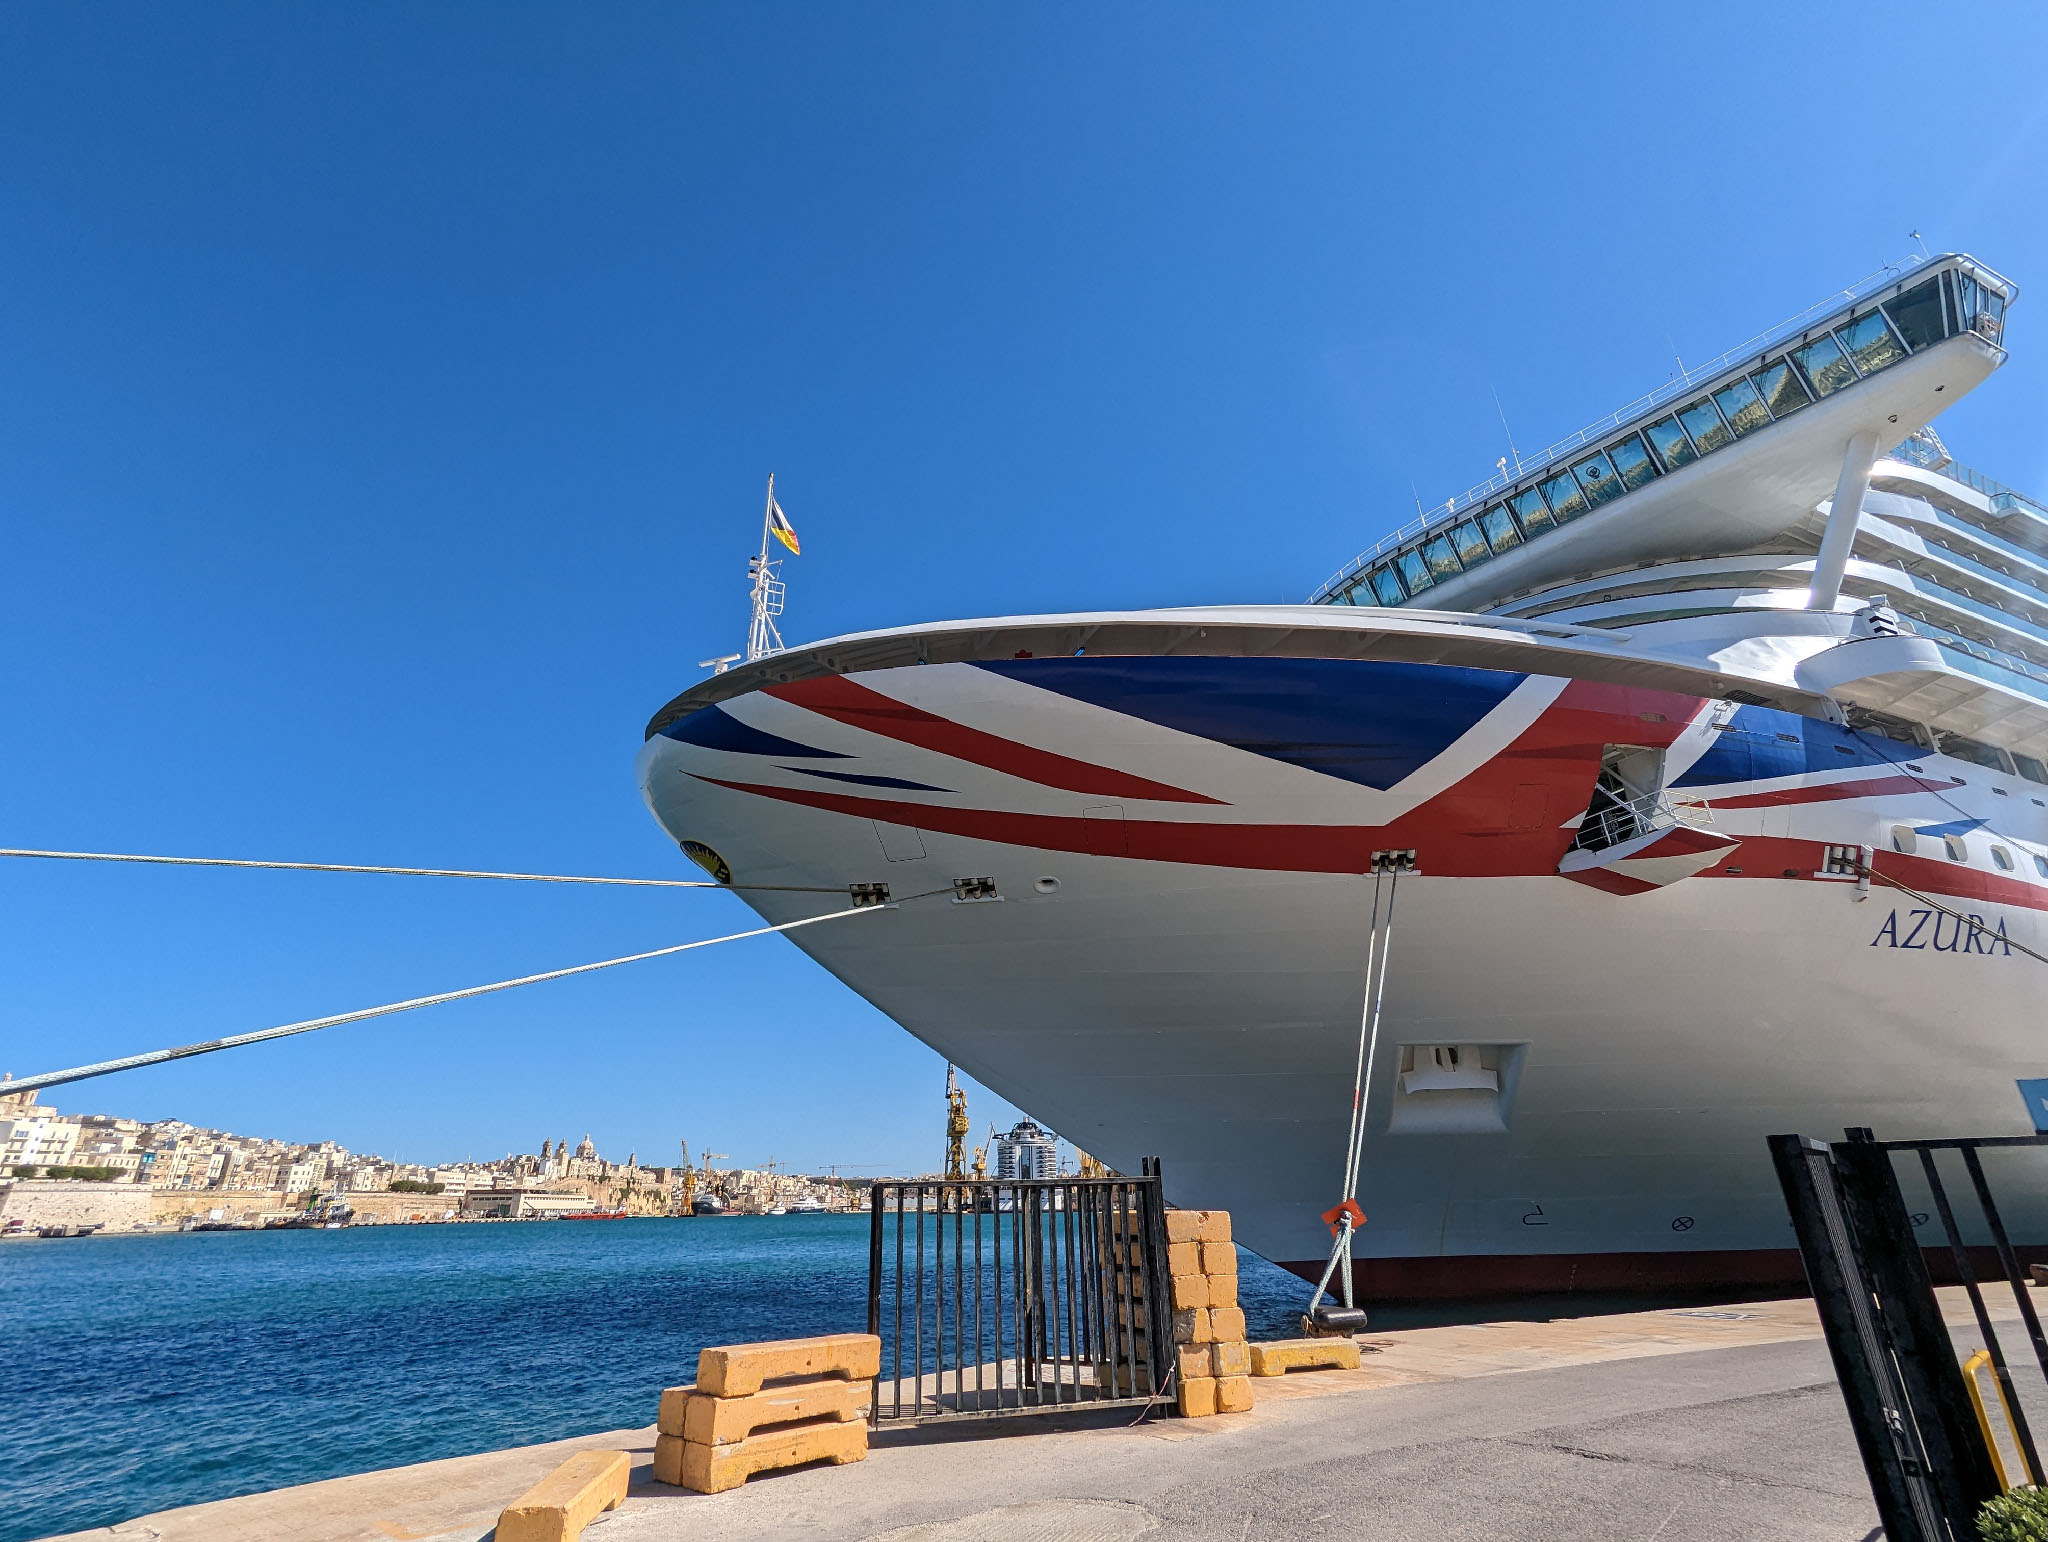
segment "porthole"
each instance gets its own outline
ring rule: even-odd
[[[1048,895],[1058,892],[1060,885],[1060,881],[1057,877],[1049,876],[1039,877],[1033,885],[1037,892]]]
[[[1994,845],[1991,849],[1991,853],[1995,866],[2002,871],[2010,872],[2014,870],[2014,863],[2010,853],[2005,847]]]
[[[1904,854],[1914,854],[1917,850],[1917,833],[1910,825],[1896,825],[1892,828],[1891,840],[1894,850]]]
[[[1945,835],[1943,839],[1949,861],[1957,863],[1968,863],[1970,856],[1967,840],[1959,835]]]
[[[2036,853],[2032,859],[2038,875],[2044,879],[2048,879],[2048,858]]]

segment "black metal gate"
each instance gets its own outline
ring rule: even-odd
[[[1976,1274],[1986,1260],[2009,1283],[2044,1377],[2048,1377],[2048,1348],[2017,1257],[1978,1156],[1982,1148],[2048,1145],[2048,1136],[1879,1142],[1869,1129],[1852,1129],[1835,1146],[1796,1135],[1771,1136],[1769,1143],[1844,1398],[1885,1531],[1894,1542],[1975,1542],[1977,1508],[2010,1486],[2041,1483],[2041,1464]],[[1961,1364],[1934,1292],[1929,1255],[1966,1290],[1983,1348]],[[1938,1151],[1958,1151],[1977,1201],[1989,1246],[1969,1247],[1935,1159]],[[1925,1192],[1945,1234],[1946,1249],[1924,1248],[1915,1230],[1933,1217],[1909,1211],[1893,1162],[1896,1152],[1915,1155],[1908,1180]]]
[[[884,1182],[873,1184],[868,1325],[884,1342],[872,1409],[875,1423],[966,1418],[1164,1401],[1172,1396],[1165,1225],[1158,1160],[1146,1157],[1141,1178]]]

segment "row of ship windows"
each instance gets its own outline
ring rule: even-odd
[[[1821,334],[1639,431],[1634,432],[1368,571],[1332,598],[1338,604],[1394,607],[1451,577],[1693,461],[1961,330],[1977,329],[1996,340],[2002,329],[2005,296],[1951,269]]]
[[[1967,837],[1949,833],[1940,838],[1948,859],[1954,863],[1968,864],[1973,857]],[[1894,825],[1891,834],[1892,844],[1895,850],[1903,854],[1918,854],[1920,833],[1909,825]],[[1993,866],[2000,871],[2009,873],[2016,871],[2016,862],[2011,849],[1994,843],[1989,849]],[[2033,866],[2040,877],[2048,880],[2048,857],[2030,853]]]

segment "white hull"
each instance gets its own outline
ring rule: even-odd
[[[1401,880],[1362,1179],[1364,1281],[1392,1294],[1797,1276],[1788,1226],[1763,1139],[1782,1130],[1836,1137],[1845,1126],[1871,1125],[1884,1137],[2028,1132],[2015,1080],[2048,1072],[2038,1021],[2039,964],[1940,918],[1908,947],[1916,902],[1894,889],[1820,877],[1802,856],[1797,878],[1716,873],[1623,897],[1547,873],[1442,877],[1422,844],[1419,874]],[[640,765],[649,805],[672,835],[713,845],[742,883],[819,885],[886,881],[898,900],[971,876],[995,879],[999,903],[930,898],[791,934],[797,945],[919,1038],[1119,1171],[1159,1155],[1175,1202],[1229,1208],[1243,1242],[1281,1263],[1320,1262],[1329,1244],[1320,1213],[1339,1200],[1374,882],[1355,873],[1281,871],[1039,848],[934,829],[908,800],[902,827],[722,785],[737,757],[655,735]],[[1990,773],[1928,757],[1916,764],[1950,790],[1717,812],[1715,833],[1777,859],[1805,841],[1882,845],[1894,821],[1950,817],[1957,799],[1989,800]],[[1508,1045],[1503,1128],[1486,1134],[1403,1129],[1400,1045]],[[1331,819],[1315,779],[1284,766],[1263,789],[1241,784],[1230,804],[1276,826]],[[870,778],[941,781],[933,751],[833,726],[832,748]],[[2039,907],[1956,899],[2016,943],[2048,951]],[[1176,761],[1111,735],[1092,758],[1155,777]],[[789,733],[795,709],[749,696],[726,704],[732,717]],[[818,895],[748,893],[749,903],[774,921],[818,913]],[[1079,715],[1055,730],[1023,713],[1011,729],[1076,756]],[[2017,1194],[2009,1222],[2023,1238],[2048,1237],[2048,1221]],[[1178,762],[1188,785],[1211,786],[1198,756]]]

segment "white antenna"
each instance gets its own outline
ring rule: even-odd
[[[769,549],[774,509],[774,476],[771,472],[768,482],[759,555],[750,560],[751,599],[751,619],[744,659],[750,663],[770,654],[783,651],[784,646],[774,620],[784,609],[785,587],[779,577],[779,562],[770,560]]]

